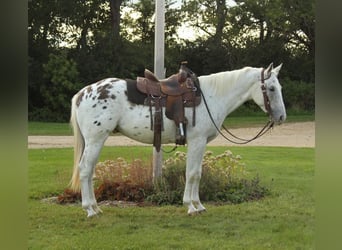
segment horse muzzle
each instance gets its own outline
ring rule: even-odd
[[[284,121],[285,123],[286,118],[286,114],[283,114],[279,115],[273,115],[271,119],[272,121],[279,125],[283,123]]]

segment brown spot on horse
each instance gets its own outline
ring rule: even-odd
[[[97,92],[99,93],[98,99],[104,99],[109,98],[109,90],[107,90],[113,87],[109,84],[104,84],[106,85],[100,86],[97,88]]]
[[[86,90],[88,94],[92,92],[92,87],[90,86],[88,86]]]
[[[77,107],[79,107],[80,104],[82,100],[84,95],[84,91],[81,91],[78,96],[76,102]]]

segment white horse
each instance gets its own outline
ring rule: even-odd
[[[95,198],[92,178],[97,160],[105,141],[111,132],[115,130],[132,139],[145,143],[152,144],[154,132],[150,130],[150,112],[148,106],[132,104],[127,97],[127,81],[116,78],[108,78],[85,87],[72,97],[71,122],[74,132],[75,143],[74,154],[74,169],[70,187],[75,191],[81,189],[82,201],[82,207],[86,210],[89,217],[102,212],[98,206]],[[268,112],[273,122],[280,123],[286,120],[286,113],[281,91],[281,86],[277,78],[282,65],[274,68],[271,63],[267,69],[247,67],[237,70],[218,73],[199,77],[200,87],[205,98],[213,120],[211,120],[203,100],[196,109],[197,120],[195,126],[192,126],[192,108],[185,108],[185,114],[188,120],[187,133],[187,147],[186,180],[183,202],[188,208],[188,214],[205,211],[205,207],[201,203],[199,197],[199,186],[202,168],[202,159],[207,143],[219,135],[213,121],[219,129],[228,114],[248,100],[252,99],[263,111]],[[175,142],[176,127],[174,122],[164,115],[164,130],[162,134],[162,143],[171,143]],[[270,111],[265,106],[264,96],[269,97]],[[261,86],[266,87],[266,95],[263,95]]]

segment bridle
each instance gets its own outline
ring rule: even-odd
[[[263,96],[264,101],[264,105],[267,112],[270,117],[271,114],[271,108],[269,99],[267,94],[265,82],[264,73],[265,69],[263,68],[261,72],[261,88]],[[271,77],[269,76],[267,79],[268,79]]]
[[[236,144],[246,144],[262,136],[263,135],[273,127],[274,123],[271,119],[271,107],[269,99],[267,95],[265,80],[269,79],[270,75],[269,77],[265,79],[264,73],[265,69],[263,68],[261,72],[261,88],[263,96],[265,108],[267,113],[268,113],[270,119],[269,120],[266,124],[257,134],[257,135],[250,139],[245,139],[238,137],[233,134],[223,125],[222,126],[223,129],[231,136],[236,139],[236,140],[232,139],[228,138],[227,136],[223,134],[216,124],[211,114],[206,100],[201,89],[200,88],[200,92],[207,110],[210,118],[213,124],[220,135],[230,142]],[[235,141],[239,140],[241,141]]]

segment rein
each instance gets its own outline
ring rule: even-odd
[[[235,140],[231,139],[227,137],[227,136],[223,134],[216,124],[209,109],[207,102],[201,89],[200,87],[200,92],[207,110],[210,118],[213,124],[220,135],[230,142],[236,144],[246,144],[260,137],[270,130],[272,127],[273,129],[274,122],[270,119],[266,124],[257,134],[257,135],[250,139],[245,139],[238,137],[233,134],[223,125],[222,126],[225,131],[234,138],[237,139]],[[261,89],[263,94],[264,102],[265,107],[268,114],[270,115],[271,113],[271,108],[269,99],[267,95],[266,90],[264,74],[265,69],[263,68],[261,72]],[[241,140],[239,141],[235,141],[237,140]]]

